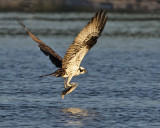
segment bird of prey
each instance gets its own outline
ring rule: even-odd
[[[41,76],[42,77],[46,76],[50,76],[63,77],[64,79],[64,83],[65,89],[62,93],[62,97],[67,94],[73,91],[77,85],[76,83],[70,83],[72,77],[82,74],[86,73],[87,72],[85,68],[80,66],[82,60],[88,51],[96,44],[97,40],[100,36],[104,28],[108,18],[106,15],[106,10],[99,10],[94,16],[80,32],[69,47],[63,59],[52,49],[38,38],[33,34],[29,31],[29,29],[25,27],[25,26],[19,18],[16,18],[18,23],[24,28],[32,39],[33,40],[37,43],[41,51],[47,56],[49,56],[49,58],[54,65],[59,69],[54,72],[53,73]]]

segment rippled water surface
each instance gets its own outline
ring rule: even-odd
[[[59,55],[63,57],[68,47],[82,27],[86,24],[93,13],[73,13],[37,14],[15,13],[0,13],[0,128],[49,128],[53,127],[83,128],[103,128],[160,128],[160,28],[160,15],[156,14],[109,14],[109,20],[105,29],[94,48],[86,55],[81,65],[88,70],[88,74],[81,75],[73,78],[72,80],[80,85],[70,94],[66,95],[64,100],[61,99],[60,95],[64,87],[62,78],[49,77],[39,78],[41,75],[54,72],[56,69],[45,55],[41,53],[36,43],[30,39],[22,28],[13,18],[15,16],[21,17],[25,25],[35,34],[55,50]]]

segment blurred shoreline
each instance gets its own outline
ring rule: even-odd
[[[91,12],[95,11],[94,12],[100,9],[106,9],[110,12],[116,12],[135,13],[140,13],[138,12],[145,13],[152,12],[156,13],[160,13],[160,0],[116,0],[15,0],[0,0],[0,12],[32,12],[30,13],[37,12]]]

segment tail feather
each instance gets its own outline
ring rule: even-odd
[[[59,69],[53,73],[40,76],[40,78],[47,76],[51,76],[62,77],[65,73],[63,69]]]
[[[66,72],[62,69],[59,69],[52,74],[52,75],[58,77],[63,77],[65,73]]]
[[[40,76],[40,78],[48,76],[51,76],[53,73],[49,74],[47,74]]]

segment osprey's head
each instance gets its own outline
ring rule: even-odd
[[[81,67],[79,68],[80,74],[88,73],[87,72],[87,70],[85,68]]]

